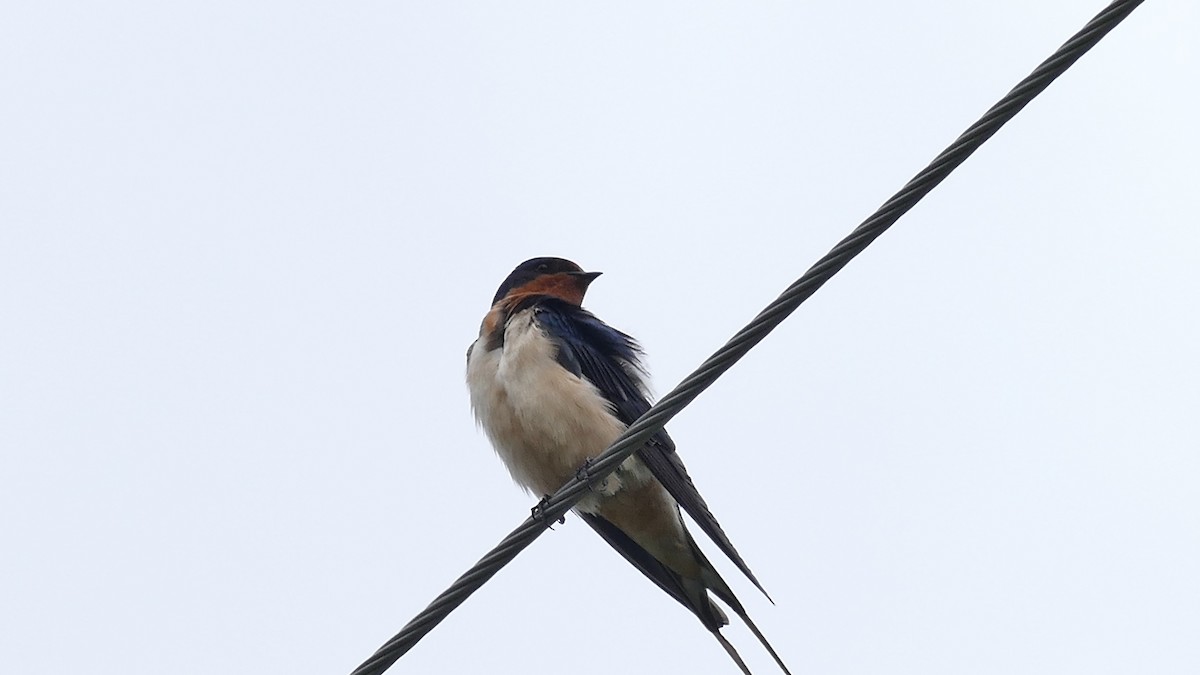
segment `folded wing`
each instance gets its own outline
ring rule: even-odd
[[[582,308],[551,298],[543,298],[536,305],[536,319],[559,346],[559,362],[570,371],[589,380],[612,405],[616,416],[626,424],[632,424],[651,407],[644,379],[645,372],[640,360],[642,352],[633,338],[609,326]],[[636,454],[678,503],[721,550],[769,600],[768,595],[728,538],[693,483],[675,449],[675,445],[665,430],[660,430]],[[620,547],[613,545],[649,577],[674,596],[671,590]],[[612,539],[593,523],[588,522],[612,544]]]

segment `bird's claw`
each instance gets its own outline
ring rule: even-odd
[[[589,488],[591,487],[590,478],[591,469],[593,465],[593,461],[590,457],[585,459],[584,463],[576,470],[576,479],[580,481],[588,484]]]
[[[613,476],[606,476],[598,479],[594,472],[595,462],[589,456],[576,472],[576,479],[581,482],[585,483],[590,492],[611,496],[609,484],[609,479]]]
[[[546,513],[545,511],[550,499],[550,495],[544,495],[542,499],[535,506],[531,508],[531,516],[535,521],[544,522],[546,517]],[[565,514],[557,519],[558,524],[565,524]],[[553,529],[551,525],[546,525],[551,529]]]

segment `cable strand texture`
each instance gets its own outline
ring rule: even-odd
[[[351,675],[377,675],[385,671],[474,592],[575,505],[594,478],[606,476],[635,451],[802,304],[812,294],[900,218],[1069,67],[1133,11],[1143,0],[1117,0],[1107,7],[997,103],[914,178],[805,273],[696,370],[641,417],[579,475],[540,505],[536,514],[530,516],[357,669]]]

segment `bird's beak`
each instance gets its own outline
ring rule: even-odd
[[[603,273],[600,272],[573,272],[572,275],[578,282],[581,288],[587,288],[590,284],[593,281]]]

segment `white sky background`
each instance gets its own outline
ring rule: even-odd
[[[586,306],[644,342],[660,393],[670,389],[1105,5],[1099,0],[948,1],[904,3],[370,3],[9,3],[0,13],[0,629],[0,664],[10,673],[348,673],[525,517],[534,500],[516,488],[471,419],[463,377],[465,351],[500,280],[524,258],[559,254],[602,272]],[[1190,1],[1150,0],[668,427],[716,515],[778,604],[772,607],[722,559],[717,563],[796,673],[1194,673],[1200,670],[1200,198],[1199,7]],[[735,673],[700,624],[573,518],[527,550],[404,658],[393,672]],[[726,629],[758,674],[774,668],[746,630]]]

